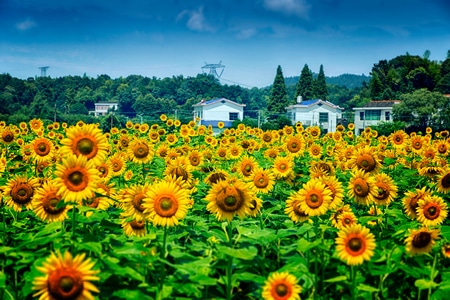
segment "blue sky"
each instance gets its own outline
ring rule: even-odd
[[[277,0],[157,0],[0,0],[0,73],[8,73],[15,77],[24,78],[40,75],[39,67],[48,66],[47,75],[54,77],[86,74],[92,78],[105,73],[114,78],[136,74],[160,78],[176,76],[196,76],[206,63],[222,63],[225,67],[222,77],[223,83],[262,87],[273,83],[277,66],[281,65],[285,76],[298,76],[306,63],[313,72],[318,72],[322,63],[326,76],[334,76],[345,73],[369,75],[373,65],[382,59],[390,59],[406,53],[422,56],[426,50],[431,50],[430,60],[444,61],[450,46],[450,3],[446,0]]]

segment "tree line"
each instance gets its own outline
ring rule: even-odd
[[[353,107],[363,105],[371,100],[399,99],[422,89],[434,93],[450,93],[450,50],[447,58],[444,62],[430,61],[428,51],[421,57],[407,54],[398,56],[390,60],[382,60],[374,64],[369,77],[345,74],[341,78],[347,80],[346,84],[339,84],[325,76],[324,67],[321,65],[318,73],[313,73],[306,63],[298,77],[284,78],[281,66],[277,67],[273,85],[261,88],[245,88],[238,85],[221,84],[219,80],[212,75],[200,74],[194,77],[175,76],[166,78],[147,77],[139,75],[133,75],[113,79],[107,75],[100,75],[95,78],[85,76],[66,76],[57,78],[45,77],[31,77],[25,80],[16,78],[8,74],[0,74],[0,119],[10,123],[16,123],[37,117],[46,120],[73,123],[81,119],[89,122],[99,122],[88,113],[94,110],[94,104],[100,102],[118,102],[118,110],[114,115],[135,118],[139,115],[155,116],[163,111],[172,111],[177,110],[192,111],[192,105],[200,101],[220,97],[224,97],[237,102],[245,104],[248,111],[264,111],[275,116],[284,114],[286,106],[296,103],[298,95],[305,100],[318,98],[329,101],[344,108],[349,113]],[[354,84],[360,78],[368,80]],[[442,100],[432,102],[441,104]]]

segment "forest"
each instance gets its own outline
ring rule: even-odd
[[[37,117],[44,120],[74,123],[79,120],[90,122],[98,122],[97,118],[90,116],[89,112],[94,110],[94,103],[106,101],[118,102],[118,111],[111,115],[112,121],[123,123],[140,115],[145,116],[145,121],[157,120],[160,114],[176,115],[179,119],[191,117],[192,105],[204,99],[206,100],[218,97],[223,97],[246,105],[246,115],[250,118],[255,116],[258,111],[264,111],[269,116],[283,114],[284,105],[293,104],[298,95],[302,95],[303,99],[312,99],[319,98],[327,100],[344,108],[348,119],[352,119],[351,113],[353,107],[360,106],[371,100],[403,99],[422,89],[430,93],[432,98],[437,94],[450,94],[450,50],[445,61],[430,61],[428,51],[421,56],[407,54],[398,56],[390,60],[381,60],[373,65],[370,76],[345,74],[335,77],[326,77],[322,65],[318,73],[313,73],[306,63],[298,77],[283,77],[282,67],[278,66],[273,85],[261,88],[247,88],[236,85],[221,84],[219,80],[211,75],[199,74],[194,77],[174,76],[170,78],[145,77],[140,75],[131,75],[126,77],[112,78],[105,74],[93,78],[85,76],[66,76],[57,78],[45,77],[30,77],[26,80],[13,77],[8,74],[0,74],[0,119],[8,123],[17,123]],[[415,113],[404,109],[399,114],[400,119],[406,120]]]

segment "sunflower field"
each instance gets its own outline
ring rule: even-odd
[[[153,124],[135,124],[129,121],[124,128],[113,128],[108,132],[101,131],[98,124],[45,123],[39,118],[13,125],[0,122],[0,229],[0,299],[277,299],[448,299],[450,294],[450,223],[447,217],[450,186],[450,139],[448,131],[407,133],[401,130],[384,137],[368,127],[360,136],[354,136],[354,125],[338,125],[335,132],[323,133],[318,126],[304,127],[300,123],[277,130],[262,130],[241,124],[236,128],[221,128],[219,134],[193,121],[185,124],[161,114],[160,122]]]

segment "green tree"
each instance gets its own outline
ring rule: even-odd
[[[423,129],[428,126],[439,127],[443,126],[448,123],[448,115],[450,111],[450,105],[448,99],[438,92],[431,92],[426,89],[421,89],[410,93],[402,95],[400,104],[393,106],[393,115],[395,120],[404,122],[410,125],[418,126]]]
[[[323,68],[323,65],[320,65],[320,69],[317,78],[314,82],[314,94],[316,98],[324,100],[327,100],[328,94],[326,79]]]
[[[277,68],[276,76],[275,77],[267,107],[269,114],[273,114],[273,116],[269,116],[270,120],[271,119],[277,118],[278,115],[285,113],[285,109],[290,103],[286,91],[286,87],[282,70],[280,64]]]
[[[304,100],[312,99],[312,98],[314,94],[314,84],[312,71],[309,68],[307,64],[305,64],[302,70],[296,87],[295,98],[299,97],[297,96],[302,96]]]

